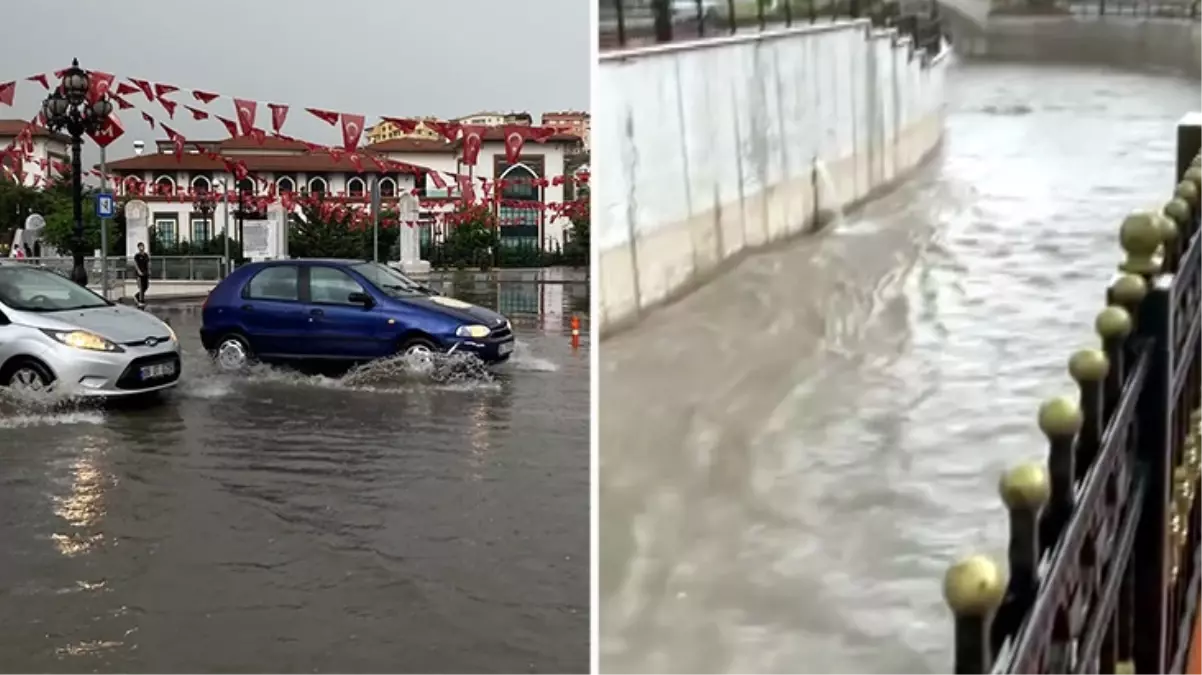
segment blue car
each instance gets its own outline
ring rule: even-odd
[[[361,362],[400,354],[429,356],[437,352],[474,354],[486,363],[499,363],[509,359],[515,344],[510,321],[499,313],[436,293],[391,268],[374,262],[306,259],[259,262],[240,267],[215,287],[203,305],[201,341],[223,370],[240,370],[252,362],[325,361]]]

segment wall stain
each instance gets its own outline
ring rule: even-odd
[[[626,205],[626,218],[632,261],[632,281],[635,302],[634,307],[636,317],[640,317],[643,309],[639,260],[639,245],[636,220],[637,206],[636,176],[639,162],[637,145],[634,141],[634,126],[633,109],[628,105],[626,111],[624,127],[623,160],[623,168],[629,178]]]

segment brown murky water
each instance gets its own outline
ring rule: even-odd
[[[490,372],[466,366],[431,376],[394,361],[341,380],[263,368],[246,378],[213,373],[199,344],[195,309],[162,309],[185,343],[184,382],[157,404],[100,409],[49,409],[0,400],[0,671],[16,672],[587,672],[589,638],[589,344],[573,352],[566,333],[570,313],[587,307],[587,286],[474,285],[457,295],[510,312],[519,341],[514,360]]]
[[[1005,517],[996,494],[996,479],[1005,466],[1044,452],[1034,417],[1041,398],[1073,390],[1065,370],[1071,351],[1095,343],[1091,325],[1120,254],[1116,233],[1128,210],[1163,203],[1173,186],[1175,121],[1199,104],[1199,84],[1170,78],[1075,68],[975,65],[953,69],[945,148],[939,157],[907,185],[823,234],[747,260],[729,274],[601,347],[601,664],[609,672],[944,672],[950,667],[951,625],[939,591],[942,574],[954,556],[975,550],[1004,553]]]

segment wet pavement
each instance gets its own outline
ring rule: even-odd
[[[821,234],[748,259],[723,277],[602,345],[600,383],[600,653],[604,672],[948,672],[953,628],[939,588],[946,566],[958,555],[978,550],[1005,558],[1006,517],[995,490],[1004,467],[1046,452],[1034,418],[1043,397],[1075,391],[1065,369],[1071,351],[1096,344],[1091,325],[1119,259],[1118,226],[1127,211],[1162,204],[1172,192],[1176,120],[1199,104],[1199,84],[1185,80],[1093,69],[977,64],[952,70],[946,142],[940,155],[905,186]]]
[[[456,296],[509,312],[519,341],[513,360],[491,371],[459,361],[428,374],[401,361],[380,363],[337,380],[266,368],[238,377],[215,373],[199,346],[196,308],[159,307],[183,339],[185,376],[180,386],[157,402],[101,408],[52,408],[9,399],[0,401],[0,655],[0,671],[13,672],[588,672],[589,618],[589,344],[573,352],[568,336],[570,315],[587,311],[586,285],[491,284],[483,282],[457,289]]]

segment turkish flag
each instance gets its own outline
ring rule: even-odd
[[[314,116],[332,126],[338,122],[340,116],[338,113],[316,108],[305,108],[305,110]]]
[[[243,135],[249,135],[254,128],[257,109],[257,101],[242,99],[233,99],[236,108],[237,116],[241,129]]]
[[[445,181],[437,171],[431,171],[427,174],[435,185],[437,189],[444,189],[448,186]]]
[[[155,97],[151,88],[151,84],[147,81],[129,77],[129,81],[136,85],[140,91],[144,94],[148,101],[153,100]]]
[[[155,128],[155,119],[146,112],[142,112],[141,115],[145,122],[153,129]]]
[[[14,81],[11,81],[0,84],[0,102],[5,105],[12,106],[15,94],[16,82]]]
[[[448,141],[453,142],[456,138],[461,127],[458,123],[437,121],[425,121],[424,124],[438,133]]]
[[[524,142],[526,127],[514,125],[507,125],[503,127],[506,158],[507,164],[512,165],[518,163]]]
[[[184,107],[190,112],[194,120],[203,120],[208,118],[209,114],[206,112],[190,106],[185,105]]]
[[[178,160],[182,159],[182,155],[184,151],[184,144],[185,140],[183,136],[163,123],[161,126],[168,136],[169,139],[173,142],[175,150],[175,154]]]
[[[130,103],[122,97],[117,95],[113,95],[112,98],[117,104],[120,109],[131,109],[135,107]]]
[[[173,85],[157,83],[153,85],[156,97],[160,98],[168,94],[173,93],[179,90],[178,87],[173,86]]]
[[[238,136],[238,127],[236,122],[218,115],[215,117],[226,127],[227,131],[232,138]]]
[[[138,92],[140,90],[134,86],[124,82],[119,82],[117,87],[116,94],[119,95],[126,95]]]
[[[463,134],[463,144],[462,151],[464,163],[470,166],[476,165],[482,143],[482,136],[486,129],[484,126],[462,126]]]
[[[536,142],[542,143],[552,136],[556,135],[557,131],[555,128],[543,126],[544,127],[527,127],[527,136]]]
[[[44,74],[39,74],[33,76],[27,77],[26,80],[36,82],[42,85],[46,90],[50,89],[47,76]]]
[[[200,102],[207,104],[219,97],[218,94],[208,92],[200,90],[193,90],[193,97]]]
[[[272,123],[273,131],[278,134],[281,130],[285,122],[289,109],[288,105],[269,103],[268,106],[271,111]]]
[[[418,122],[415,120],[407,118],[383,117],[384,120],[393,124],[405,134],[410,134],[414,132],[418,126]]]
[[[89,132],[89,136],[102,148],[106,147],[118,138],[124,134],[124,129],[118,117],[114,115],[110,115],[99,129],[94,132]]]
[[[341,125],[344,148],[349,152],[357,148],[362,135],[365,118],[363,115],[352,115],[343,113],[341,116]]]
[[[158,101],[167,112],[170,119],[174,119],[174,113],[177,103],[173,101],[163,98],[159,98]]]
[[[105,73],[98,71],[91,71],[89,74],[89,89],[86,97],[87,103],[92,103],[109,93],[112,83],[115,78],[114,74]]]

